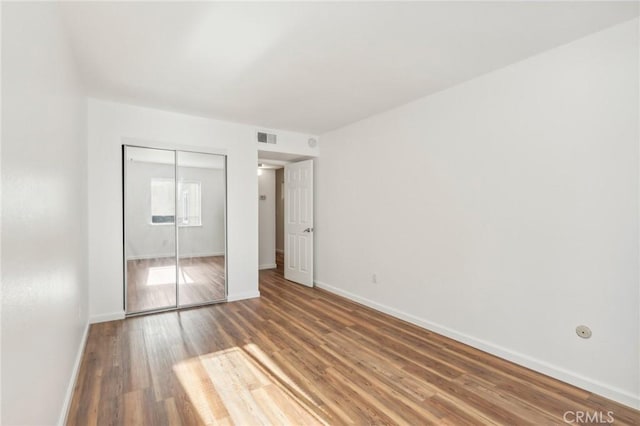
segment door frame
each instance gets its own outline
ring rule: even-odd
[[[267,153],[267,152],[258,150],[258,164],[263,163],[273,166],[277,166],[283,170],[284,174],[283,178],[286,182],[286,166],[305,161],[312,161],[312,176],[313,182],[311,194],[313,201],[313,207],[314,227],[315,227],[315,166],[317,157],[313,156],[306,156],[300,157],[295,160],[291,160],[287,158],[276,159],[276,157],[271,157],[267,158],[261,157],[261,153]],[[283,182],[282,193],[284,200],[283,225],[282,234],[284,240],[283,257],[284,262],[283,269],[283,278],[286,271],[287,242],[286,241],[286,218],[287,198],[286,183]],[[311,283],[310,288],[315,287],[315,254],[311,259],[312,264]],[[313,231],[313,240],[312,247],[315,253],[315,229]],[[290,282],[306,286],[306,284],[299,283],[291,280]],[[261,271],[258,263],[258,274]],[[280,184],[276,179],[276,187]],[[274,226],[277,230],[277,226],[274,222]],[[268,152],[269,154],[274,154],[274,152]],[[276,257],[278,252],[276,247]],[[280,153],[286,156],[288,154]],[[276,219],[277,222],[277,214]]]

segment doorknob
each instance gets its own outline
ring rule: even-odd
[[[302,231],[304,232],[313,232],[313,228],[307,228]]]

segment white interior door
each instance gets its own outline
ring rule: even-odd
[[[285,215],[284,219],[285,225],[285,265],[284,272],[287,279],[313,288],[313,258],[314,236],[313,229],[314,225],[313,218],[313,159],[285,165]]]

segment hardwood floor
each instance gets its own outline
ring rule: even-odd
[[[136,312],[173,306],[176,304],[175,274],[175,258],[156,258],[158,259],[127,260],[127,312]],[[179,304],[186,305],[225,299],[225,256],[209,256],[207,257],[181,258],[179,270],[180,274]]]
[[[164,313],[92,325],[68,417],[68,425],[98,425],[283,424],[453,424],[474,425],[478,424],[539,425],[562,424],[565,411],[601,413],[604,419],[611,410],[617,424],[640,425],[639,412],[433,333],[320,290],[307,288],[285,281],[280,269],[260,272],[260,298],[177,312]]]

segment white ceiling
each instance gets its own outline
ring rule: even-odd
[[[471,2],[275,3],[147,3],[109,3],[81,2],[64,4],[64,14],[80,68],[90,95],[98,97],[276,128],[321,133],[443,89],[638,15],[638,2],[562,2]]]

